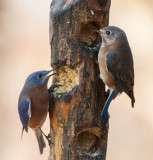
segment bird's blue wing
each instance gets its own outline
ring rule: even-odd
[[[133,91],[134,81],[134,72],[133,70],[128,67],[130,66],[126,66],[123,60],[114,52],[108,52],[106,55],[106,65],[108,70],[114,78],[116,82],[118,85],[119,92],[122,92],[123,91],[131,98],[132,102],[132,107],[133,105],[135,100],[134,99]]]
[[[27,133],[28,129],[28,122],[31,116],[31,103],[29,98],[20,97],[18,106],[18,110],[21,122],[22,122],[23,127],[26,131]]]
[[[123,78],[122,76],[123,76],[121,72],[124,70],[124,65],[120,59],[120,57],[114,52],[108,52],[106,55],[106,65],[109,72],[111,73],[115,80]]]

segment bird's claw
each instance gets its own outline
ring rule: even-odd
[[[109,96],[110,92],[109,88],[105,93],[106,93],[106,100]]]
[[[53,84],[48,90],[49,92],[53,92],[55,88],[57,88],[61,86],[62,85],[57,84]]]
[[[44,135],[44,133],[41,129],[40,127],[41,134],[42,133],[48,142],[49,146],[52,144],[53,144],[50,139],[50,135],[49,133],[47,137],[45,133]]]

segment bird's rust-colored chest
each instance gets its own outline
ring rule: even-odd
[[[49,106],[49,94],[47,90],[41,90],[43,91],[38,93],[40,94],[36,94],[39,92],[34,92],[30,98],[31,102],[31,117],[28,123],[28,126],[31,128],[37,128],[42,126],[46,118],[48,112]]]
[[[107,53],[104,48],[100,48],[100,50],[98,56],[98,60],[100,71],[100,77],[103,81],[105,84],[106,86],[107,84],[108,88],[114,89],[116,85],[115,81],[110,72],[108,71],[106,61],[106,53]]]

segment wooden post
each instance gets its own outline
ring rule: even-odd
[[[108,25],[110,2],[110,0],[53,0],[50,12],[50,33],[51,55],[51,66],[57,70],[57,74],[53,78],[53,83],[61,85],[52,95],[54,102],[52,101],[50,112],[50,135],[52,143],[50,147],[50,160],[105,160],[106,158],[108,128],[108,121],[104,126],[100,120],[100,115],[106,99],[105,89],[104,85],[99,77],[99,68],[97,62],[97,53],[96,46],[100,45],[100,36],[92,31]]]

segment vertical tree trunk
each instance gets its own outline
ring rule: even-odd
[[[100,114],[104,105],[106,98],[104,85],[99,77],[99,68],[97,62],[97,53],[96,46],[101,44],[99,35],[92,31],[108,25],[109,14],[110,0],[53,0],[50,12],[50,33],[51,55],[51,66],[57,70],[57,75],[54,76],[53,83],[61,85],[53,94],[54,101],[51,105],[50,114],[50,134],[52,143],[50,147],[50,160],[105,160],[106,158],[108,126],[108,121],[104,126],[100,120]]]

